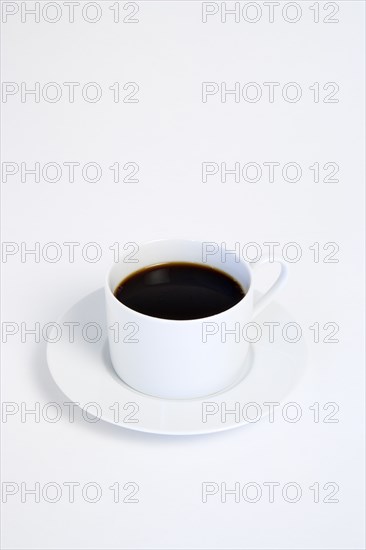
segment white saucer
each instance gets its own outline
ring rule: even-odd
[[[62,336],[58,341],[47,345],[47,360],[52,377],[63,393],[91,415],[98,411],[97,416],[107,422],[134,430],[159,434],[190,435],[216,432],[235,428],[268,414],[270,408],[263,403],[271,402],[280,403],[298,381],[304,372],[307,354],[304,342],[288,343],[281,337],[281,326],[294,320],[278,303],[274,302],[254,320],[259,323],[267,321],[275,321],[281,323],[274,343],[268,343],[268,334],[250,347],[250,351],[243,364],[243,375],[235,384],[221,392],[206,397],[187,400],[172,400],[155,398],[133,390],[117,377],[109,357],[103,288],[81,299],[57,321],[62,328]],[[102,337],[95,343],[87,342],[82,335],[82,328],[88,323],[97,323],[102,329]],[[67,322],[81,323],[74,330],[75,342],[70,342]],[[86,338],[93,339],[97,331],[91,327]],[[235,407],[239,408],[239,415],[229,414]],[[97,402],[98,408],[89,404]],[[247,403],[257,404],[252,406]]]

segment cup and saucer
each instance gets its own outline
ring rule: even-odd
[[[265,295],[254,291],[254,275],[259,265],[271,260],[266,257],[252,265],[235,254],[224,256],[219,246],[216,253],[207,254],[206,242],[182,240],[158,240],[139,246],[138,270],[135,263],[127,263],[122,260],[113,265],[106,278],[105,287],[86,296],[71,307],[57,322],[58,326],[73,327],[72,331],[64,331],[53,340],[51,333],[47,348],[47,360],[52,377],[63,393],[83,410],[107,422],[132,430],[167,435],[193,435],[223,431],[257,421],[269,413],[271,403],[278,405],[298,382],[305,370],[307,351],[302,339],[295,344],[281,337],[273,337],[269,326],[282,327],[295,319],[272,298],[288,278],[286,265],[279,261],[282,271]],[[115,292],[121,282],[133,278],[134,274],[155,266],[160,268],[175,263],[211,268],[230,278],[243,289],[243,296],[235,305],[213,315],[184,320],[163,318],[132,309],[116,298]]]

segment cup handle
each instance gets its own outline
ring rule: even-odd
[[[281,270],[276,280],[263,296],[258,299],[254,301],[253,308],[253,317],[257,316],[269,303],[273,298],[276,293],[283,287],[287,279],[288,274],[288,270],[286,265],[283,261],[276,258],[270,258],[270,256],[266,257],[262,257],[259,261],[249,264],[254,272],[257,268],[265,263],[277,263],[281,265]]]

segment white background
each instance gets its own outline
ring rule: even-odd
[[[21,21],[19,12],[2,25],[3,80],[28,83],[99,82],[104,94],[98,103],[87,103],[78,91],[73,105],[63,96],[58,103],[36,102],[29,96],[24,104],[18,93],[3,103],[3,161],[29,164],[72,161],[100,163],[104,173],[99,183],[85,183],[79,175],[74,182],[36,183],[30,175],[24,183],[17,174],[2,184],[3,210],[2,241],[33,243],[97,242],[104,248],[100,262],[88,263],[78,253],[73,264],[64,256],[55,264],[29,256],[24,264],[18,253],[3,263],[2,321],[33,324],[53,321],[79,298],[103,285],[104,274],[113,260],[110,244],[178,236],[233,243],[298,242],[303,250],[302,259],[290,265],[290,279],[279,300],[303,326],[309,349],[309,366],[303,381],[287,398],[300,404],[304,415],[298,423],[264,421],[230,432],[198,437],[169,437],[140,434],[105,424],[84,422],[78,414],[73,424],[65,418],[54,424],[29,416],[24,424],[18,414],[2,423],[2,480],[32,485],[36,482],[95,481],[104,489],[98,504],[87,503],[78,495],[72,505],[64,498],[54,504],[29,498],[24,504],[16,494],[2,506],[2,545],[8,549],[166,549],[363,549],[363,391],[364,385],[363,346],[363,49],[364,2],[339,2],[338,24],[324,24],[325,4],[320,2],[321,22],[315,24],[309,2],[301,2],[302,16],[297,23],[284,22],[280,7],[272,24],[262,1],[263,18],[256,23],[221,21],[219,13],[202,24],[200,2],[139,2],[138,24],[113,23],[112,2],[102,2],[102,19],[93,25],[83,20],[78,10],[72,25],[61,1],[62,19],[56,23]],[[3,346],[2,400],[28,404],[66,401],[48,374],[44,341],[21,343],[18,333]],[[303,177],[295,184],[278,177],[275,182],[235,183],[232,177],[224,184],[217,177],[201,182],[201,162],[298,162],[303,168]],[[279,496],[270,504],[266,493],[258,503],[235,502],[232,497],[223,505],[218,494],[201,503],[201,484],[205,481],[233,483],[296,482],[303,488],[302,500],[292,505]],[[284,101],[279,91],[269,104],[264,86],[262,99],[256,103],[221,101],[218,94],[201,103],[201,86],[203,81],[225,82],[231,88],[235,82],[299,82],[304,94],[296,104]],[[139,504],[114,503],[108,487],[117,481],[139,483]],[[118,81],[139,83],[139,103],[114,103],[108,87]],[[338,322],[339,344],[314,344],[309,326],[315,323]],[[140,164],[139,183],[114,183],[109,168],[115,162]],[[335,161],[340,167],[338,183],[314,183],[309,165]],[[314,503],[309,486],[315,482],[339,484],[338,503]],[[309,407],[315,402],[339,404],[338,423],[315,423]],[[338,82],[338,103],[313,102],[312,83]],[[314,262],[312,243],[337,242],[339,247],[337,263]]]

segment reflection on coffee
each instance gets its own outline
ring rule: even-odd
[[[245,295],[244,291],[237,281],[227,274],[209,266],[185,262],[173,262],[150,266],[135,272],[122,281],[117,287],[114,293],[117,299],[126,306],[143,314],[164,319],[181,320],[188,320],[208,317],[223,312],[238,303]]]

